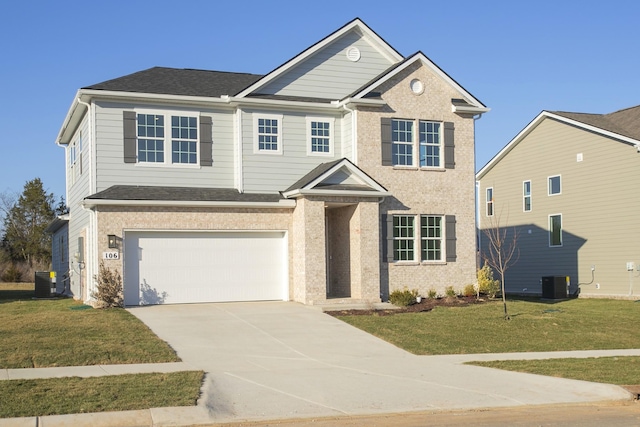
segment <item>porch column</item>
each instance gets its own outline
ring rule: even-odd
[[[306,304],[312,304],[326,301],[325,213],[324,201],[317,201],[302,197],[297,200],[297,204],[293,214],[293,272],[294,300]]]
[[[361,201],[358,205],[350,222],[351,248],[351,270],[352,298],[370,302],[380,302],[380,262],[381,256],[379,252],[379,202],[375,201]]]

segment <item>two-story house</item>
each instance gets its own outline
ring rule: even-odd
[[[640,180],[640,105],[607,114],[595,114],[543,111],[477,173],[480,205],[478,219],[482,252],[486,255],[488,241],[483,231],[498,224],[517,234],[518,260],[508,269],[505,282],[507,293],[542,295],[541,277],[569,277],[569,295],[612,297],[632,297],[640,292],[640,223],[636,220],[640,205],[633,195],[633,185]]]
[[[90,300],[100,263],[122,274],[126,305],[174,303],[271,300],[292,300],[307,304],[379,301],[395,289],[441,290],[450,285],[461,287],[475,281],[474,118],[489,110],[420,51],[405,58],[360,20],[355,19],[265,75],[156,67],[79,89],[55,142],[66,149],[66,164],[71,291],[75,297]]]

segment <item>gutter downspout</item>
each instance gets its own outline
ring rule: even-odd
[[[352,114],[351,120],[352,128],[352,152],[353,162],[356,166],[358,163],[358,159],[357,138],[358,134],[357,129],[357,110],[349,108],[345,103],[342,108]]]
[[[481,267],[482,261],[481,256],[482,240],[482,236],[480,220],[481,220],[480,211],[479,198],[480,200],[480,182],[477,180],[475,180],[474,197],[475,201],[476,231],[476,271]],[[474,176],[475,178],[476,160],[475,126],[476,121],[482,117],[482,113],[473,116],[474,132]]]
[[[236,163],[236,187],[239,193],[244,193],[243,161],[243,134],[242,130],[243,112],[242,108],[238,107],[237,106],[236,111],[237,141],[236,154],[237,158]]]

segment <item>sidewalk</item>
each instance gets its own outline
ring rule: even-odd
[[[241,418],[221,420],[204,405],[200,404],[192,407],[155,408],[145,410],[81,414],[59,415],[36,417],[0,419],[0,427],[46,427],[77,426],[81,427],[152,426],[198,426],[213,425],[220,422],[245,421]],[[140,373],[162,372],[163,373],[198,369],[189,363],[179,362],[173,363],[118,365],[109,365],[23,369],[8,369],[0,370],[0,381],[5,380],[66,377],[70,376],[87,377]],[[608,350],[536,353],[522,353],[422,356],[415,356],[426,363],[432,363],[439,369],[448,365],[448,369],[461,368],[465,362],[474,361],[503,360],[525,360],[576,357],[574,358],[625,356],[640,356],[640,349]],[[584,391],[584,402],[593,402],[593,395],[601,396],[601,400],[631,400],[632,394],[617,386],[584,382],[577,382]],[[460,408],[460,404],[452,404],[451,407],[429,408],[435,411],[446,411]],[[468,401],[469,396],[461,392],[459,396],[460,401]],[[379,411],[372,410],[370,414],[379,414]],[[472,369],[489,369],[467,366]],[[290,418],[299,418],[294,413]],[[597,388],[595,394],[589,393]],[[477,405],[477,409],[485,407]],[[546,377],[540,377],[543,382]],[[555,402],[540,402],[542,404]],[[467,409],[473,409],[473,404]]]

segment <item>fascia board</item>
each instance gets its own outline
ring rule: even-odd
[[[275,69],[264,76],[256,82],[236,95],[237,98],[242,98],[264,86],[271,82],[308,58],[312,55],[350,31],[354,29],[360,30],[365,37],[375,41],[378,46],[375,46],[382,52],[386,52],[386,56],[394,60],[390,62],[397,62],[403,59],[401,55],[358,18],[349,23],[305,50],[296,56]]]
[[[288,192],[282,194],[289,199],[298,197],[299,196],[328,196],[343,197],[347,196],[358,197],[378,198],[390,196],[391,193],[384,191],[363,191],[341,190],[326,190],[304,189],[299,189]]]
[[[456,113],[467,114],[482,114],[487,112],[490,111],[490,108],[484,108],[472,106],[473,107],[466,106],[452,105],[452,112]]]
[[[362,183],[369,186],[378,192],[387,192],[387,190],[381,186],[358,168],[353,166],[348,160],[342,160],[327,171],[300,189],[302,191],[312,191],[316,192],[324,190],[315,190],[314,187],[331,175],[344,166],[348,168],[350,172],[360,179]],[[341,190],[341,194],[348,191],[349,190]]]
[[[319,110],[337,110],[342,106],[333,101],[330,103],[321,103],[298,101],[291,101],[267,99],[241,98],[235,97],[229,97],[228,99],[231,106],[249,107],[254,106],[262,107],[266,106],[269,107],[292,108],[318,111]]]
[[[290,209],[296,206],[295,200],[283,200],[276,202],[248,202],[226,201],[177,201],[155,200],[123,200],[101,199],[83,199],[82,206],[86,208],[92,208],[102,206],[156,206],[165,207],[169,206],[174,207],[215,207],[238,208],[262,208],[285,209]]]
[[[638,140],[628,137],[571,119],[547,111],[543,111],[537,116],[520,132],[499,152],[476,174],[476,179],[479,180],[503,158],[527,135],[546,118],[550,118],[580,128],[605,136],[624,141],[630,144],[635,145],[640,144],[640,140]]]
[[[64,145],[69,142],[63,142],[64,136],[69,125],[71,121],[75,114],[75,112],[79,105],[78,101],[81,91],[79,90],[74,98],[68,110],[62,125],[58,133],[55,143],[58,145]]]
[[[464,97],[472,102],[477,108],[485,108],[487,107],[483,104],[467,91],[434,63],[421,52],[417,52],[412,59],[406,61],[405,63],[386,74],[379,79],[373,82],[368,86],[353,96],[352,98],[360,98],[380,85],[386,82],[400,73],[417,61],[420,61],[435,73],[457,91]]]

